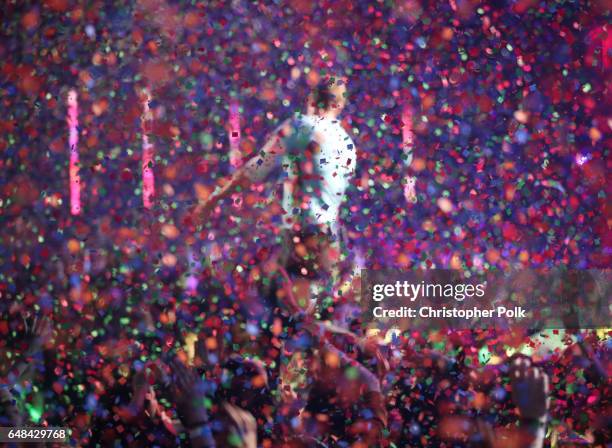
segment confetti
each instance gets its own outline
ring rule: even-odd
[[[430,332],[396,329],[380,335],[380,358],[330,330],[324,341],[343,350],[321,354],[305,323],[281,309],[292,291],[283,290],[278,248],[285,244],[282,223],[303,209],[284,206],[278,191],[285,177],[240,189],[202,218],[197,210],[248,162],[267,168],[263,144],[284,124],[313,109],[312,90],[331,77],[346,83],[346,105],[336,122],[347,134],[341,146],[350,156],[319,156],[315,147],[302,161],[310,189],[316,168],[355,169],[344,198],[325,198],[320,213],[328,212],[335,199],[342,199],[338,219],[343,241],[337,253],[342,287],[312,286],[315,305],[302,301],[318,321],[370,336],[357,307],[360,269],[459,269],[477,272],[527,268],[609,269],[611,259],[609,223],[610,47],[609,13],[603,2],[360,1],[312,2],[306,0],[207,2],[155,0],[95,2],[86,5],[60,0],[5,3],[1,20],[0,121],[0,359],[3,366],[0,398],[13,397],[27,424],[70,427],[72,446],[179,446],[190,436],[172,429],[178,414],[171,363],[179,360],[199,374],[205,409],[215,422],[229,416],[221,403],[253,400],[258,445],[276,447],[282,434],[299,434],[302,422],[294,407],[316,386],[317,425],[331,428],[321,441],[350,445],[362,419],[385,423],[384,436],[391,446],[456,446],[477,420],[491,424],[500,440],[516,428],[517,416],[509,373],[511,356],[528,355],[550,378],[549,443],[590,440],[603,445],[610,437],[603,417],[608,413],[610,329],[552,330],[536,334],[480,330]],[[330,408],[344,384],[378,382],[385,396],[382,405],[366,389],[346,392],[356,406]],[[49,340],[32,355],[27,326],[35,316],[47,316],[53,325]],[[30,371],[27,380],[11,369],[25,359]],[[310,255],[303,244],[296,250],[306,258]],[[233,386],[242,393],[228,398]],[[329,374],[323,385],[315,376]]]

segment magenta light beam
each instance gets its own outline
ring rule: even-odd
[[[229,134],[230,152],[230,163],[233,169],[239,168],[242,164],[242,159],[240,151],[240,142],[241,138],[239,102],[235,99],[230,102],[229,111],[229,126],[230,130]]]
[[[407,104],[405,104],[402,113],[402,149],[406,156],[404,160],[405,167],[409,168],[413,159],[414,140],[413,129],[413,113],[411,107]],[[404,196],[407,202],[414,203],[418,202],[415,190],[416,177],[407,175],[405,178],[404,189]]]
[[[67,121],[69,129],[69,140],[70,154],[69,167],[70,189],[70,209],[72,215],[79,215],[81,211],[81,206],[80,191],[81,185],[79,173],[78,133],[78,109],[77,92],[74,90],[70,90],[67,99]]]
[[[145,88],[143,91],[143,112],[141,120],[142,132],[142,182],[143,206],[146,208],[151,208],[155,191],[153,166],[154,152],[154,146],[150,143],[148,134],[152,120],[152,115],[149,104],[151,100],[150,92]]]

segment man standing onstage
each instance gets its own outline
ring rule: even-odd
[[[300,114],[283,122],[273,133],[257,156],[248,161],[225,185],[200,206],[198,211],[205,216],[213,209],[218,201],[240,189],[248,188],[252,182],[270,181],[282,186],[283,229],[285,237],[279,265],[285,269],[292,279],[294,298],[302,309],[311,305],[312,291],[315,284],[328,285],[337,279],[338,273],[340,228],[339,217],[340,207],[356,167],[356,150],[354,142],[342,126],[338,118],[345,106],[347,90],[344,79],[328,76],[320,82],[309,97],[306,114]]]

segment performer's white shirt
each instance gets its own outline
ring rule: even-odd
[[[254,181],[264,181],[276,169],[281,169],[283,173],[283,193],[282,204],[285,211],[283,222],[285,227],[290,227],[299,212],[294,203],[294,196],[290,185],[294,185],[298,174],[295,158],[304,154],[309,143],[315,142],[319,149],[312,157],[312,173],[306,184],[310,190],[306,209],[301,211],[301,220],[305,219],[312,224],[328,226],[336,236],[339,229],[339,218],[340,208],[351,179],[355,172],[357,154],[354,142],[338,120],[314,115],[302,115],[289,123],[293,124],[291,136],[281,139],[284,149],[283,154],[263,153],[249,161],[245,169],[245,176]]]

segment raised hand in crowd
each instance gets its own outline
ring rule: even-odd
[[[176,403],[176,408],[182,423],[188,434],[193,447],[215,447],[234,446],[248,448],[255,448],[257,443],[257,427],[253,414],[226,400],[216,400],[214,414],[210,416],[206,406],[207,398],[205,382],[194,370],[186,366],[181,362],[176,360],[171,363],[172,374],[174,383],[173,387]]]
[[[521,435],[524,439],[524,446],[531,448],[539,448],[543,446],[547,419],[550,401],[549,394],[549,376],[540,368],[532,365],[531,359],[524,357],[517,357],[512,361],[510,372],[512,399],[518,410],[520,418]]]
[[[26,334],[25,339],[27,346],[23,353],[22,357],[9,368],[7,379],[9,383],[16,384],[27,380],[32,372],[35,364],[32,362],[38,355],[46,343],[52,338],[53,332],[52,324],[50,318],[37,316],[29,321],[24,318],[24,325]]]
[[[172,372],[173,386],[176,408],[180,419],[184,427],[189,433],[193,446],[198,447],[211,447],[216,446],[210,426],[209,416],[205,405],[206,399],[205,390],[203,382],[198,376],[195,371],[189,368],[179,361],[175,359],[170,365]]]

